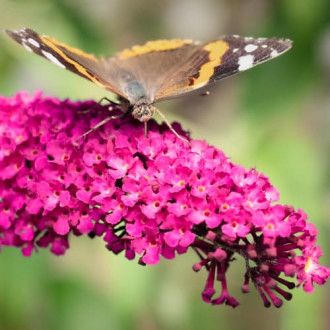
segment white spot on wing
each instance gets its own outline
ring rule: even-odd
[[[266,48],[269,46],[265,44],[264,43],[261,47],[265,49]]]
[[[253,67],[254,57],[253,55],[244,55],[246,56],[241,56],[238,60],[239,68],[238,66],[238,71],[244,71],[252,67]]]
[[[61,68],[65,68],[65,65],[60,62],[55,56],[50,53],[43,50],[42,49],[42,54],[48,59],[55,64],[61,67]]]
[[[237,52],[239,49],[240,48],[236,48],[232,50],[233,53]]]
[[[253,44],[249,44],[244,47],[246,48],[244,48],[247,53],[249,53],[255,51],[258,47],[258,45]]]
[[[33,51],[23,40],[22,42],[22,46],[27,50],[30,52],[34,52]]]
[[[32,45],[38,48],[40,48],[40,44],[35,40],[31,38],[28,38],[28,42]]]
[[[277,50],[273,49],[271,53],[270,54],[270,55],[272,58],[275,57],[279,55],[279,52]]]

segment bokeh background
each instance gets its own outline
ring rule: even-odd
[[[110,55],[126,47],[153,39],[178,37],[191,38],[207,41],[223,34],[235,34],[260,37],[285,37],[294,40],[293,49],[279,58],[212,86],[209,97],[192,96],[157,104],[169,119],[179,121],[195,138],[204,139],[222,149],[235,162],[248,167],[255,167],[266,174],[281,193],[281,203],[304,209],[319,229],[319,244],[323,246],[324,256],[320,262],[329,266],[329,231],[330,207],[329,178],[330,110],[330,1],[326,0],[141,0],[0,0],[0,28],[18,29],[22,27],[29,27],[91,53]],[[285,303],[281,309],[265,309],[255,291],[243,296],[240,292],[244,267],[239,262],[231,271],[230,291],[241,301],[241,306],[234,310],[225,306],[214,307],[204,303],[200,295],[206,276],[206,272],[194,273],[190,267],[198,259],[192,252],[171,261],[162,260],[157,266],[140,267],[135,261],[128,261],[122,256],[114,256],[105,249],[102,242],[85,238],[72,238],[71,247],[64,257],[55,257],[45,250],[29,258],[22,257],[19,249],[3,248],[0,258],[0,330],[29,330],[178,329],[203,329],[329,329],[330,286],[317,287],[313,295],[304,293],[301,288],[295,290],[293,300]],[[28,52],[2,35],[0,39],[0,94],[10,97],[20,90],[36,91],[42,89],[45,95],[74,99],[99,99],[108,94],[100,88]]]

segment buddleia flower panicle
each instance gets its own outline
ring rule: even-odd
[[[127,260],[138,258],[139,264],[150,265],[158,263],[161,257],[172,259],[191,250],[195,251],[199,260],[192,268],[196,271],[205,269],[208,275],[202,295],[203,300],[215,305],[226,304],[235,307],[240,303],[229,294],[227,270],[238,257],[244,259],[242,293],[249,292],[252,284],[259,293],[266,308],[273,304],[279,308],[284,300],[291,300],[290,290],[298,284],[311,293],[315,284],[323,285],[329,276],[329,269],[318,263],[323,251],[316,244],[317,230],[302,210],[278,203],[279,194],[266,177],[255,169],[246,169],[229,161],[222,151],[204,142],[190,139],[177,123],[174,130],[191,141],[189,145],[179,139],[164,125],[158,125],[154,120],[148,121],[148,138],[144,136],[143,125],[129,117],[111,121],[82,139],[76,139],[110,114],[108,109],[92,101],[80,102],[63,101],[38,94],[31,97],[24,91],[11,98],[0,97],[0,246],[13,246],[21,248],[23,255],[27,257],[40,248],[48,248],[56,255],[63,255],[69,247],[69,237],[85,235],[104,240],[107,249],[117,254],[124,252]],[[113,114],[119,114],[114,105],[110,105]]]

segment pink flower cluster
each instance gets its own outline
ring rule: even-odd
[[[103,107],[93,102],[73,102],[41,97],[40,93],[32,97],[22,92],[11,98],[0,97],[0,245],[20,247],[24,256],[28,256],[38,247],[49,248],[53,254],[62,255],[69,247],[69,235],[86,235],[103,238],[108,249],[116,254],[124,251],[126,258],[133,259],[137,253],[141,264],[157,264],[161,256],[170,259],[192,248],[201,259],[193,268],[196,272],[202,268],[207,270],[208,276],[202,296],[205,301],[214,304],[238,305],[236,299],[229,295],[227,288],[227,271],[234,258],[242,257],[246,263],[242,292],[248,292],[250,283],[254,284],[266,307],[272,303],[278,307],[283,303],[281,297],[288,300],[292,296],[286,289],[291,289],[296,285],[282,277],[296,277],[299,285],[303,284],[304,290],[311,293],[314,283],[323,284],[329,276],[329,269],[318,264],[322,250],[315,246],[317,231],[302,210],[274,203],[279,197],[277,190],[271,185],[267,177],[253,169],[249,170],[229,162],[223,152],[201,141],[190,140],[190,145],[178,139],[164,125],[160,126],[151,120],[148,124],[148,138],[144,136],[143,125],[129,117],[111,121],[83,139],[77,140],[81,135],[108,115],[108,107]],[[221,294],[214,299],[216,282],[220,282]],[[186,137],[179,125],[175,125],[176,132]],[[118,110],[113,104],[111,112],[115,114]]]

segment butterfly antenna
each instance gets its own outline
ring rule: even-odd
[[[170,124],[165,116],[159,109],[155,108],[156,111],[160,116],[172,132],[176,137],[189,145],[190,144],[188,140],[178,134],[174,129],[171,124]]]

